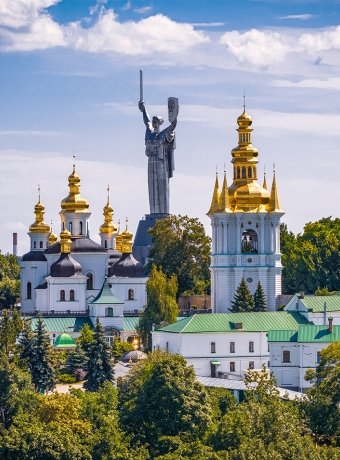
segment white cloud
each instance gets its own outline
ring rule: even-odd
[[[276,87],[281,87],[294,88],[292,87],[301,88],[313,88],[317,89],[336,90],[340,91],[340,77],[332,77],[324,80],[314,79],[306,79],[294,82],[295,81],[283,80],[274,80],[272,85]]]
[[[306,13],[302,14],[295,14],[283,16],[282,16],[278,19],[287,20],[302,20],[302,21],[311,19],[315,17],[315,15]]]
[[[199,22],[195,23],[190,23],[192,26],[197,27],[220,27],[225,25],[225,23],[223,22]]]
[[[146,6],[138,8],[137,8],[133,10],[135,12],[139,14],[144,14],[149,12],[152,11],[153,7],[151,6]]]
[[[314,53],[317,52],[331,50],[331,49],[340,50],[340,26],[327,29],[320,32],[314,32],[304,33],[300,36],[299,41],[300,45],[306,50]]]
[[[9,27],[18,28],[26,26],[35,21],[38,17],[43,11],[45,9],[60,2],[62,0],[1,0],[0,5],[0,25]]]
[[[164,53],[181,54],[196,45],[208,42],[208,39],[202,32],[196,31],[188,24],[177,23],[165,16],[161,15],[151,16],[138,22],[131,21],[124,23],[119,22],[113,10],[107,10],[101,16],[93,27],[89,29],[82,29],[79,23],[74,23],[69,26],[68,33],[69,42],[77,49],[94,53],[101,52],[114,52],[129,55],[147,55],[159,52]]]
[[[253,29],[243,33],[236,31],[227,32],[222,35],[220,39],[220,44],[225,45],[228,49],[236,58],[240,63],[248,63],[257,66],[267,66],[274,63],[281,62],[285,59],[286,56],[292,49],[289,39],[278,32],[264,31]]]
[[[127,11],[131,9],[132,7],[131,1],[129,0],[126,2],[127,3],[123,5],[121,9],[124,11]]]

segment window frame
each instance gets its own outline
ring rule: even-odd
[[[210,353],[212,354],[216,354],[216,342],[210,342]]]

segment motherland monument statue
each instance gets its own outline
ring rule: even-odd
[[[175,140],[175,130],[177,123],[177,119],[179,108],[178,99],[173,97],[168,97],[168,116],[170,124],[166,129],[159,130],[164,121],[162,117],[158,116],[153,116],[151,120],[145,107],[143,99],[143,73],[140,69],[140,100],[138,106],[143,115],[143,120],[146,127],[145,138],[145,153],[148,158],[148,186],[149,196],[150,214],[169,214],[169,179],[173,176],[174,166],[174,151],[176,147]]]
[[[175,131],[179,109],[178,99],[174,97],[168,97],[168,117],[170,125],[161,131],[160,128],[164,120],[159,116],[154,116],[150,119],[143,100],[143,73],[140,69],[140,97],[138,106],[143,115],[143,120],[146,128],[145,135],[145,153],[148,158],[148,186],[150,213],[145,215],[144,219],[140,220],[137,229],[133,247],[133,253],[136,259],[140,261],[143,265],[147,263],[149,251],[152,244],[151,236],[148,230],[154,227],[157,221],[169,215],[169,180],[173,175],[174,167]]]

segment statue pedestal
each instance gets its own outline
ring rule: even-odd
[[[151,236],[148,230],[154,227],[157,221],[164,218],[169,216],[169,214],[158,214],[146,214],[143,219],[139,221],[138,227],[136,233],[133,246],[133,254],[136,259],[144,266],[148,261],[149,252],[152,245],[152,241]]]

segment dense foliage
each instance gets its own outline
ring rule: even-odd
[[[273,379],[269,377],[267,371],[249,371],[245,381],[248,386],[244,401],[238,402],[226,389],[207,389],[197,381],[193,370],[181,356],[158,351],[149,354],[147,359],[136,364],[127,376],[118,380],[118,392],[112,381],[113,375],[109,368],[105,379],[94,380],[96,388],[92,387],[91,391],[71,390],[68,394],[50,393],[40,394],[41,383],[36,383],[30,359],[40,354],[33,351],[39,342],[41,356],[49,352],[44,344],[46,336],[41,325],[33,333],[26,321],[23,332],[21,318],[8,315],[0,320],[5,339],[0,341],[0,459],[7,460],[222,460],[336,460],[340,457],[339,407],[340,397],[340,343],[335,343],[322,351],[320,362],[315,372],[309,372],[308,378],[312,384],[306,398],[299,401],[290,401],[280,398]],[[102,341],[102,329],[97,325],[93,338],[88,344],[88,369],[97,367],[100,378],[110,360],[109,350]],[[56,360],[47,361],[53,366],[58,365]],[[42,369],[41,378],[46,377],[46,370]],[[46,362],[46,356],[41,360],[40,367]],[[21,337],[19,345],[17,339],[18,333]]]
[[[0,253],[0,309],[11,308],[16,304],[16,302],[20,295],[20,283],[19,279],[20,269],[17,259],[14,255],[8,254],[4,255]]]
[[[153,264],[146,287],[147,291],[147,304],[141,315],[138,328],[140,336],[146,350],[151,350],[151,332],[153,328],[165,323],[173,323],[176,319],[179,312],[179,308],[176,300],[176,296],[178,288],[177,280],[175,275],[171,275],[168,279],[165,274],[154,265]]]
[[[178,296],[185,294],[206,294],[210,292],[210,249],[211,240],[205,233],[204,227],[197,218],[190,218],[187,216],[176,216],[172,215],[157,222],[154,228],[150,230],[153,243],[149,256],[152,261],[157,267],[163,270],[165,274],[169,277],[176,275],[178,282]]]
[[[283,293],[287,294],[291,294],[302,291],[309,293],[313,293],[319,288],[326,288],[331,291],[340,290],[340,219],[328,217],[315,222],[306,223],[302,234],[295,235],[287,229],[286,224],[281,224],[280,230],[283,273]]]
[[[238,312],[259,312],[267,310],[267,303],[264,291],[262,286],[260,282],[258,282],[257,288],[253,296],[247,284],[247,283],[243,277],[241,281],[235,292],[234,299],[231,303],[231,311],[235,313]]]

